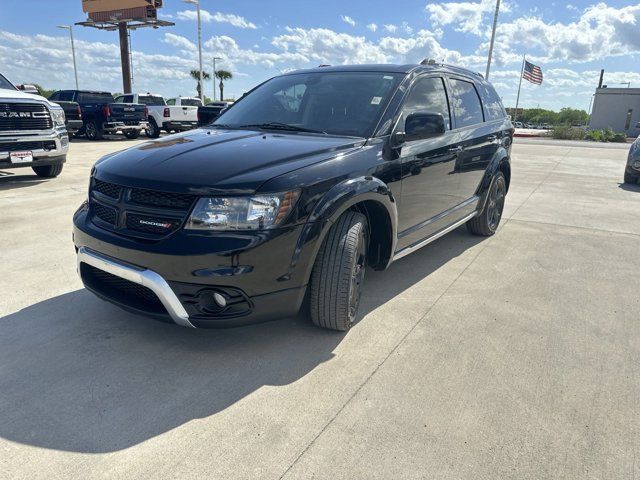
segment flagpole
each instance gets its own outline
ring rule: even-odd
[[[514,113],[514,117],[513,121],[515,124],[515,122],[517,118],[517,109],[518,109],[520,93],[521,89],[522,81],[524,70],[526,54],[524,56],[523,54],[523,59],[522,63],[521,72],[518,91],[517,96],[516,105]]]

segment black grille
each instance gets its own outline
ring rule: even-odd
[[[32,151],[37,150],[55,150],[56,146],[54,141],[47,141],[45,142],[4,142],[0,143],[0,152]]]
[[[117,223],[117,214],[115,209],[110,207],[105,206],[99,203],[95,202],[93,205],[95,216],[101,220],[115,227]]]
[[[142,189],[132,189],[131,196],[131,201],[138,204],[177,209],[183,210],[191,207],[194,197],[190,195],[155,191]]]
[[[27,130],[47,130],[53,127],[52,119],[46,106],[38,103],[0,103],[0,131]]]
[[[115,184],[104,182],[96,179],[94,185],[94,189],[99,192],[105,195],[115,199],[119,197],[121,191],[121,187]]]
[[[85,285],[98,293],[119,303],[144,311],[157,314],[167,314],[166,310],[160,300],[152,290],[146,287],[111,274],[84,263],[80,265],[80,272]]]
[[[90,206],[96,224],[104,228],[129,236],[152,240],[165,236],[179,229],[188,213],[195,199],[193,195],[157,191],[127,187],[100,180],[94,179],[91,187]],[[101,196],[95,193],[100,192]]]

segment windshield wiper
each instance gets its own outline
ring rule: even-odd
[[[266,122],[268,123],[257,124],[253,124],[239,125],[238,128],[247,128],[270,129],[285,130],[301,132],[312,133],[317,133],[327,135],[329,134],[325,131],[312,129],[301,127],[294,125],[278,122]]]

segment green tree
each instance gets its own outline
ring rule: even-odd
[[[226,70],[220,70],[216,71],[215,75],[220,81],[219,85],[220,91],[220,101],[223,101],[224,97],[224,81],[231,80],[233,77],[232,73]]]
[[[200,98],[201,94],[202,86],[200,82],[200,71],[195,69],[190,71],[190,74],[193,79],[197,82],[197,88],[196,86],[197,93],[197,97]],[[203,81],[211,78],[210,74],[207,72],[203,70],[202,73],[202,77]]]
[[[39,94],[40,95],[46,98],[48,98],[56,91],[54,90],[50,90],[46,89],[40,85],[38,84],[33,84],[34,86],[37,90]]]

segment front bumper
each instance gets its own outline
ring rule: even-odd
[[[0,169],[16,168],[43,165],[49,165],[65,163],[69,145],[69,140],[66,128],[56,128],[55,130],[46,133],[40,132],[23,132],[7,133],[0,136],[0,144],[11,144],[11,151],[31,151],[33,156],[34,162],[13,164],[10,160],[10,151],[0,149]]]
[[[198,121],[168,121],[162,123],[162,128],[166,130],[178,130],[183,131],[198,128]]]
[[[143,242],[101,229],[89,221],[87,210],[80,208],[74,217],[74,241],[78,254],[78,270],[86,288],[102,298],[132,312],[190,327],[228,327],[292,316],[298,313],[303,300],[315,250],[315,241],[309,241],[299,248],[299,238],[305,226],[301,225],[264,232],[242,233],[199,234],[182,230],[158,242]],[[222,307],[211,302],[215,293],[224,297],[226,305]],[[139,286],[149,290],[140,290]]]
[[[67,120],[66,125],[67,131],[70,133],[75,133],[81,129],[83,128],[83,120],[79,120],[73,119],[75,120]]]

